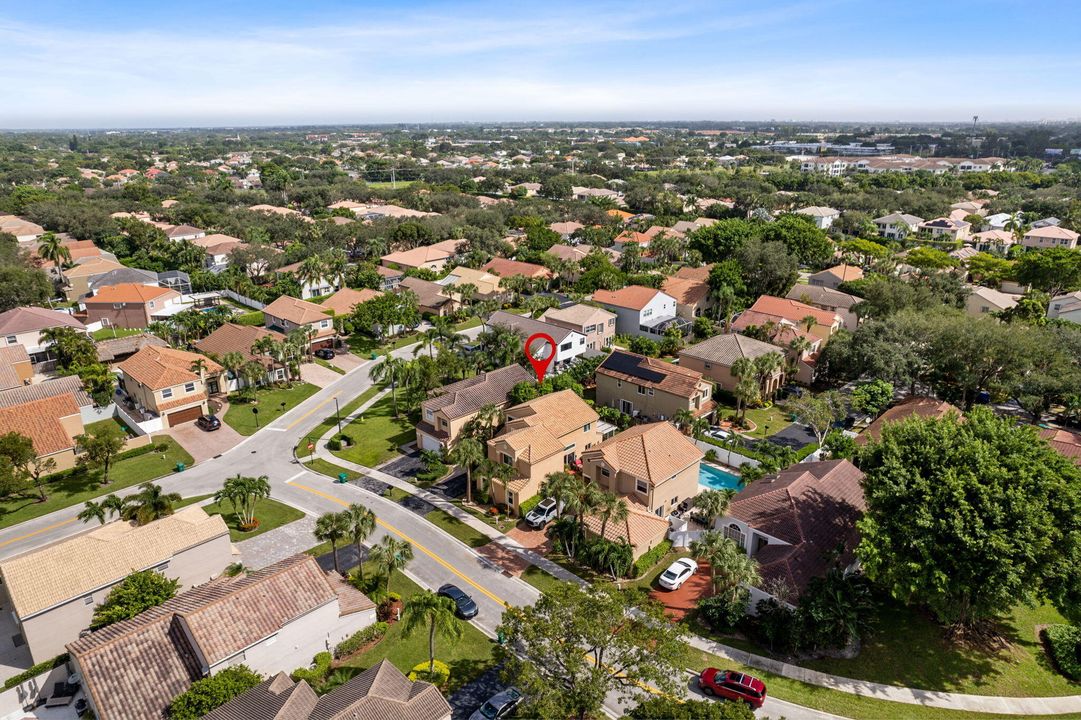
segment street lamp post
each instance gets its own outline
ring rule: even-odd
[[[342,433],[341,420],[340,416],[339,403],[337,397],[334,398],[336,412],[337,424],[340,435]]]
[[[257,430],[259,427],[258,412],[258,408],[254,406],[251,410],[254,417],[255,422]]]

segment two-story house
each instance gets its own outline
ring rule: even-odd
[[[840,211],[833,208],[821,206],[810,206],[802,208],[796,210],[795,213],[808,218],[814,223],[817,228],[825,230],[829,229],[833,223],[840,217]]]
[[[88,324],[100,321],[103,325],[127,328],[145,328],[152,322],[155,315],[164,313],[180,302],[181,294],[171,288],[131,283],[100,288],[94,295],[84,298],[82,302],[86,309],[86,320]]]
[[[919,230],[930,234],[934,240],[947,240],[955,242],[963,242],[969,238],[971,224],[963,220],[946,217],[940,217],[919,224]]]
[[[693,324],[694,319],[707,314],[714,305],[709,286],[707,282],[694,279],[675,277],[667,277],[661,287],[665,293],[676,299],[677,316]]]
[[[635,417],[665,420],[673,417],[681,410],[688,410],[698,417],[707,416],[716,406],[711,397],[711,383],[703,378],[700,372],[652,358],[616,349],[598,367],[595,374],[596,384],[596,402]]]
[[[15,432],[31,440],[37,458],[52,459],[57,471],[70,469],[76,465],[78,447],[76,438],[85,431],[80,402],[89,402],[80,387],[74,391],[54,393],[52,388],[60,384],[56,381],[30,386],[12,388],[0,394],[6,396],[0,403],[0,435]]]
[[[843,283],[862,279],[864,275],[863,270],[858,266],[846,264],[840,264],[809,275],[808,280],[808,285],[836,290]]]
[[[208,412],[208,381],[213,381],[221,375],[223,368],[215,361],[205,356],[181,350],[147,345],[117,366],[120,372],[119,385],[137,407],[162,417],[166,428],[195,420]]]
[[[535,373],[516,364],[486,372],[430,391],[428,399],[421,403],[421,419],[416,428],[418,449],[438,451],[451,448],[457,441],[465,424],[476,417],[482,408],[490,405],[502,410],[509,406],[508,394],[519,383],[536,381]]]
[[[873,220],[880,237],[889,240],[901,240],[911,234],[915,233],[924,219],[910,214],[896,212]]]
[[[427,269],[440,274],[449,262],[453,261],[466,241],[461,239],[443,241],[433,244],[390,253],[381,257],[381,264],[386,267],[406,270],[411,269]]]
[[[741,332],[752,326],[762,327],[770,322],[775,329],[783,325],[801,329],[811,336],[825,341],[842,326],[842,319],[837,313],[822,309],[788,298],[763,295],[747,310],[743,312],[732,326],[733,331]]]
[[[42,336],[43,331],[53,328],[68,327],[81,334],[86,334],[86,326],[71,315],[62,312],[32,306],[30,307],[19,307],[0,313],[0,347],[22,346],[30,358],[32,364],[37,365],[55,360],[55,356],[50,349],[49,344]]]
[[[1072,249],[1077,248],[1079,233],[1059,226],[1050,225],[1031,229],[1022,237],[1021,244],[1025,247],[1031,249],[1045,249],[1054,247]]]
[[[838,290],[820,286],[803,284],[795,284],[785,297],[817,308],[835,313],[842,318],[842,326],[849,330],[856,330],[859,320],[854,308],[862,299]]]
[[[631,285],[615,291],[597,290],[592,299],[616,315],[616,330],[618,334],[643,336],[659,340],[670,326],[684,331],[689,325],[688,321],[678,316],[676,299],[667,293],[655,289],[642,286]]]
[[[293,330],[302,329],[307,333],[312,349],[332,346],[336,342],[337,333],[329,310],[323,306],[289,296],[282,295],[264,308],[264,327],[287,335]]]
[[[575,331],[584,337],[586,349],[598,351],[611,346],[616,333],[616,315],[604,309],[584,304],[577,304],[564,308],[552,308],[545,311],[540,318],[546,323]]]
[[[698,372],[728,392],[733,392],[739,380],[732,374],[732,367],[741,359],[753,360],[764,355],[777,354],[781,360],[780,366],[762,381],[761,393],[763,397],[771,397],[785,382],[783,354],[777,346],[736,333],[718,335],[683,349],[679,353],[679,367]]]
[[[495,311],[488,319],[486,325],[493,327],[504,327],[516,332],[524,340],[538,333],[548,334],[555,343],[555,355],[548,367],[548,374],[554,374],[560,372],[584,354],[587,349],[585,336],[579,332],[529,317],[503,311]],[[546,359],[552,353],[545,342],[542,348],[532,347],[531,351],[537,359]]]
[[[700,463],[704,455],[691,439],[684,435],[668,421],[634,426],[586,450],[582,455],[584,476],[602,488],[625,497],[630,505],[663,518],[672,512],[681,502],[698,494]]]
[[[571,390],[564,390],[539,397],[505,410],[506,423],[500,432],[488,442],[488,456],[490,461],[504,464],[514,469],[508,481],[494,480],[492,484],[493,502],[507,506],[509,512],[517,514],[522,503],[537,495],[544,480],[549,475],[577,465],[579,454],[600,441],[601,437],[598,427],[599,415]]]
[[[278,343],[285,342],[285,336],[280,333],[259,327],[242,325],[234,323],[225,323],[206,337],[192,344],[200,352],[217,361],[228,353],[238,353],[247,362],[257,362],[266,369],[265,375],[253,383],[258,385],[287,380],[287,371],[285,365],[267,354],[254,352],[252,348],[261,340],[268,337]],[[232,392],[247,386],[249,381],[245,378],[233,375],[231,371],[225,371],[218,377],[207,378],[208,392],[212,395],[221,392]]]

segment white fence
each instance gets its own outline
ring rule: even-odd
[[[761,463],[756,459],[745,456],[735,451],[720,447],[697,439],[695,443],[703,452],[716,451],[718,462],[737,468],[747,465],[751,467],[758,467]]]
[[[124,421],[128,428],[138,435],[146,435],[162,431],[164,428],[164,423],[162,417],[155,417],[144,420],[139,420],[119,403],[116,407],[117,415]]]
[[[238,303],[257,310],[261,310],[265,308],[266,304],[227,289],[220,291],[221,295],[231,299]]]

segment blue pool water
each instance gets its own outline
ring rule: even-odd
[[[713,489],[728,489],[739,490],[743,488],[742,483],[739,477],[733,474],[716,467],[702,463],[700,466],[700,472],[699,483]]]

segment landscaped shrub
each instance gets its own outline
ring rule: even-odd
[[[1064,675],[1075,680],[1081,680],[1081,628],[1073,625],[1058,624],[1048,626],[1042,631],[1042,635],[1054,663],[1058,670]]]
[[[722,596],[712,596],[698,600],[697,607],[700,618],[711,627],[718,630],[735,628],[746,614],[746,601],[748,592],[744,590],[737,598],[731,600]]]
[[[68,662],[69,658],[69,654],[65,653],[55,658],[38,663],[25,671],[5,680],[2,690],[7,690],[20,684],[25,681],[35,677],[40,674],[53,669]]]
[[[598,572],[611,575],[615,577],[626,577],[633,567],[633,551],[629,543],[622,539],[618,543],[598,537],[586,539],[581,545],[576,558]]]
[[[342,443],[336,438],[332,438],[327,441],[326,446],[328,450],[335,451],[340,451],[342,448]]]
[[[429,662],[426,661],[416,664],[408,674],[409,681],[425,681],[437,686],[443,686],[448,682],[450,675],[450,669],[446,664],[438,660],[434,660],[434,670],[429,673]]]
[[[351,436],[344,433],[337,434],[337,439],[344,445],[353,445],[353,439]]]
[[[718,456],[716,450],[711,448],[705,452],[704,459],[708,462],[717,462]]]
[[[169,706],[168,716],[175,720],[196,720],[262,682],[263,678],[245,665],[236,665],[227,668],[213,675],[194,682],[188,691],[176,697]]]
[[[647,572],[671,550],[672,546],[672,542],[666,539],[659,544],[642,555],[634,564],[634,573],[635,577],[639,577]]]
[[[372,625],[359,631],[341,642],[335,647],[334,654],[334,659],[341,659],[350,655],[371,642],[384,636],[389,626],[386,622],[377,622]]]
[[[441,462],[437,464],[432,464],[416,475],[416,481],[425,483],[432,482],[443,477],[448,471],[449,467]]]
[[[754,720],[755,714],[746,704],[731,701],[701,700],[682,700],[674,698],[653,696],[642,701],[628,712],[626,717],[632,720]]]
[[[781,604],[774,599],[760,600],[756,606],[756,614],[749,624],[755,637],[772,652],[783,654],[793,653],[799,646],[800,626],[799,618],[796,613],[786,606]]]
[[[519,508],[520,515],[524,517],[529,512],[543,499],[540,495],[536,495],[523,502],[520,503]]]
[[[291,674],[292,679],[297,682],[304,680],[310,684],[315,685],[323,681],[329,672],[333,658],[329,652],[320,652],[314,656],[311,668],[299,668],[294,670]]]

